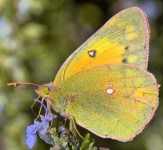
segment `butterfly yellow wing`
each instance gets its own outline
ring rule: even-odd
[[[148,55],[149,41],[149,31],[148,22],[144,13],[141,9],[134,7],[122,11],[113,17],[80,47],[68,58],[62,66],[57,75],[55,79],[55,85],[60,86],[63,82],[65,80],[73,75],[86,69],[87,69],[106,64],[113,64],[117,63],[124,64],[132,64],[139,67],[143,69],[147,68]]]
[[[126,141],[130,140],[139,133],[140,133],[145,126],[151,119],[158,105],[158,86],[155,79],[153,75],[148,72],[129,65],[113,65],[109,66],[105,65],[98,67],[89,69],[76,74],[72,76],[63,83],[62,87],[59,92],[59,95],[64,98],[69,96],[76,95],[76,97],[69,100],[67,105],[65,109],[65,112],[73,116],[77,124],[86,128],[99,136],[106,138],[111,138],[122,141]]]

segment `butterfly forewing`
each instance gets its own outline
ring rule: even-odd
[[[138,8],[134,7],[125,10],[119,13],[112,18],[92,36],[81,46],[68,58],[62,66],[57,75],[55,81],[55,85],[59,86],[68,78],[77,73],[87,69],[92,68],[106,64],[131,64],[139,67],[143,69],[147,68],[148,55],[149,41],[149,31],[148,22],[145,13]]]

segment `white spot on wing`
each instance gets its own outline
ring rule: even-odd
[[[111,84],[109,84],[109,87],[113,87],[113,85]]]
[[[89,54],[90,56],[94,56],[94,53],[96,52],[90,51]]]
[[[109,94],[110,95],[114,93],[114,90],[112,88],[108,88],[106,91],[108,95]]]
[[[92,58],[94,58],[96,55],[96,50],[90,50],[92,51],[88,51],[89,56]]]

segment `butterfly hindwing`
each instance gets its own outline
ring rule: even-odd
[[[158,103],[158,87],[155,79],[153,75],[146,71],[129,65],[107,65],[89,69],[78,73],[72,76],[64,82],[63,86],[60,90],[60,94],[63,97],[78,95],[78,96],[70,101],[65,109],[66,113],[70,114],[74,117],[76,122],[80,125],[98,135],[105,138],[111,138],[116,139],[122,141],[126,141],[130,140],[142,130],[152,117],[157,107]]]

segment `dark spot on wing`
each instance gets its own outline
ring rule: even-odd
[[[127,63],[127,58],[123,58],[122,61],[122,63]]]
[[[88,50],[88,55],[92,58],[96,57],[96,55],[97,51],[95,50],[90,50],[89,52]]]
[[[129,48],[129,46],[125,46],[125,50],[128,50]]]

